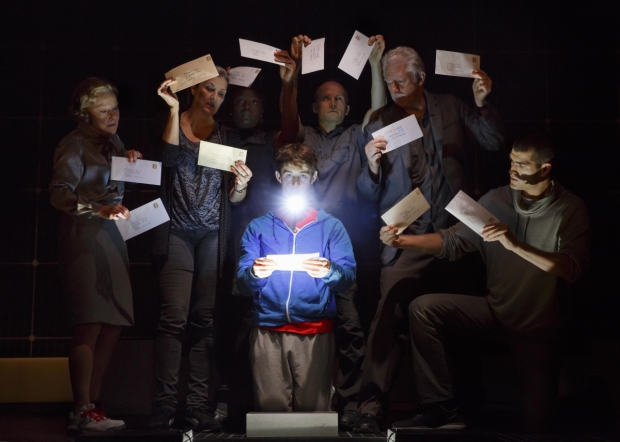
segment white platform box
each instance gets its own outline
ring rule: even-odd
[[[265,412],[263,413],[248,413],[246,420],[247,425],[246,432],[246,437],[338,437],[338,414],[334,412]]]

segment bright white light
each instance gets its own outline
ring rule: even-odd
[[[292,213],[298,213],[304,210],[306,206],[306,201],[304,197],[300,195],[291,195],[286,198],[286,209]]]

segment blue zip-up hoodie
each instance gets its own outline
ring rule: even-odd
[[[242,294],[254,297],[253,315],[255,324],[259,326],[274,326],[330,318],[336,316],[336,305],[334,292],[346,291],[354,283],[356,265],[350,240],[342,222],[321,210],[319,210],[315,221],[304,226],[295,234],[272,212],[251,221],[245,231],[241,241],[241,253],[237,274],[238,287]],[[267,278],[256,278],[251,271],[252,265],[257,258],[275,254],[301,254],[314,253],[331,261],[331,267],[326,276],[322,278],[313,278],[305,271],[275,271]]]

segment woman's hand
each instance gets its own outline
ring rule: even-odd
[[[137,159],[141,159],[144,157],[143,156],[139,151],[135,150],[130,150],[128,151],[127,152],[127,158],[130,163],[135,163]]]
[[[252,172],[246,164],[242,161],[236,161],[232,167],[231,165],[231,171],[236,175],[235,182],[235,190],[239,192],[245,189],[253,175]]]
[[[169,87],[171,84],[176,83],[176,80],[170,78],[167,79],[158,87],[157,92],[160,97],[167,103],[170,108],[178,110],[179,106],[179,101],[177,95],[170,90]]]
[[[130,212],[127,208],[120,204],[118,204],[111,206],[101,206],[101,207],[97,215],[101,218],[111,220],[124,219],[126,220],[131,218]]]
[[[296,76],[297,72],[297,64],[288,52],[283,50],[279,50],[274,53],[274,58],[276,62],[284,63],[284,66],[280,66],[280,76],[283,83],[289,83],[293,81]]]

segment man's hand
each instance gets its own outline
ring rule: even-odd
[[[490,78],[484,71],[480,70],[473,70],[471,75],[475,78],[472,85],[474,96],[475,101],[477,106],[481,107],[485,104],[485,100],[491,91],[492,87],[492,82]]]
[[[372,140],[365,146],[365,151],[368,161],[368,165],[370,169],[375,175],[379,175],[380,160],[383,154],[386,149],[387,143],[381,136],[377,138]]]
[[[400,247],[400,238],[398,234],[397,235],[398,229],[396,226],[392,225],[381,227],[380,232],[380,238],[383,243],[388,246],[396,248]]]
[[[130,212],[127,208],[120,204],[118,204],[111,206],[101,206],[101,207],[97,215],[101,218],[111,220],[124,219],[126,220],[131,218]]]
[[[499,241],[506,249],[510,251],[514,251],[519,243],[512,233],[507,225],[502,223],[495,223],[484,226],[481,234],[485,242]]]
[[[141,153],[139,151],[135,150],[130,150],[128,151],[127,152],[127,158],[130,163],[135,163],[137,159],[142,159],[143,157]]]
[[[276,261],[266,258],[257,258],[254,263],[252,267],[252,273],[258,278],[265,278],[270,276],[275,270],[277,265]]]
[[[323,278],[329,271],[331,267],[331,263],[328,259],[324,258],[311,258],[306,260],[302,263],[302,267],[306,270],[308,274],[314,278]]]
[[[290,53],[291,57],[297,62],[300,67],[301,65],[301,60],[303,49],[303,47],[306,47],[311,44],[312,40],[308,36],[299,34],[301,35],[293,37],[291,44]]]
[[[368,43],[369,46],[373,45],[376,42],[375,46],[373,48],[369,57],[369,62],[372,64],[379,64],[382,56],[385,49],[385,41],[382,35],[377,35],[369,38]]]
[[[294,79],[298,73],[297,64],[290,55],[287,51],[281,50],[277,50],[274,54],[275,61],[282,63],[284,63],[284,66],[280,66],[280,76],[283,83],[291,83]]]
[[[167,103],[170,108],[178,111],[179,107],[179,101],[177,95],[170,90],[169,86],[177,81],[173,79],[169,78],[162,83],[160,85],[157,90],[158,95]]]

